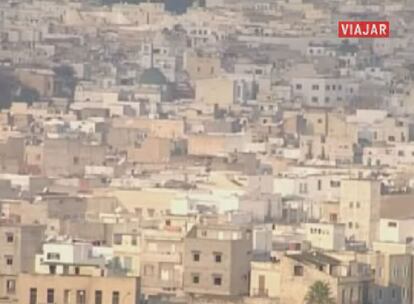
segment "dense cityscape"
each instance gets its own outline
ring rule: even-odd
[[[0,0],[0,304],[336,304],[414,304],[414,1],[408,0],[75,0]],[[389,21],[390,33],[386,38],[342,38],[338,33],[338,21]],[[385,27],[359,29],[360,33],[388,34]]]

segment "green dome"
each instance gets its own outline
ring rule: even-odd
[[[150,68],[145,70],[144,71],[140,78],[140,83],[146,85],[164,85],[168,82],[165,76],[159,69],[155,68]]]

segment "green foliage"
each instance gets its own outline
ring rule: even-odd
[[[34,102],[39,100],[40,96],[40,95],[37,90],[34,89],[29,87],[23,86],[22,86],[19,91],[19,92],[14,99],[16,101],[23,102],[27,103],[31,105]]]
[[[14,97],[15,92],[19,86],[19,83],[17,79],[11,73],[4,71],[0,71],[0,109],[9,108]]]
[[[0,70],[0,109],[10,108],[12,101],[25,102],[31,104],[39,99],[40,95],[36,89],[26,86],[19,81],[11,71],[5,70]]]
[[[335,300],[331,295],[331,291],[328,283],[320,281],[316,281],[309,289],[307,295],[306,293],[305,302],[307,304],[335,304]]]
[[[54,91],[55,89],[54,95],[58,97],[62,97],[71,98],[74,96],[75,89],[77,84],[77,80],[75,76],[75,72],[71,66],[65,65],[61,65],[54,68],[53,70],[55,74],[55,80]]]

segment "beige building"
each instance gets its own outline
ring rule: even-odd
[[[0,136],[0,172],[9,173],[21,173],[23,168],[24,160],[24,137],[17,134],[11,134],[8,136]]]
[[[142,282],[142,291],[145,295],[166,294],[173,294],[182,292],[183,282],[183,241],[186,231],[181,227],[171,225],[171,221],[168,221],[166,225],[157,229],[147,229],[143,230],[142,241],[142,248],[140,258],[140,266]]]
[[[192,134],[188,136],[188,155],[201,155],[224,156],[229,153],[238,152],[242,152],[246,145],[249,140],[249,136],[245,134],[239,133],[217,133],[213,134]]]
[[[235,103],[237,93],[235,81],[225,78],[210,78],[196,81],[196,101],[211,105],[229,106]]]
[[[17,291],[17,277],[20,272],[30,272],[34,271],[35,265],[35,254],[40,250],[43,237],[44,226],[34,225],[23,225],[0,223],[0,298],[9,299],[14,299],[18,296]]]
[[[250,263],[252,256],[252,234],[250,230],[236,226],[220,225],[199,225],[192,228],[186,237],[184,243],[184,291],[188,294],[201,294],[234,296],[245,295],[249,294],[249,279]]]
[[[140,293],[140,285],[139,278],[131,277],[107,277],[81,276],[71,275],[67,276],[45,275],[23,273],[19,275],[18,284],[18,304],[25,304],[58,303],[66,304],[70,303],[83,304],[107,304],[139,303]]]
[[[132,231],[120,232],[116,231],[113,236],[112,247],[114,252],[114,256],[119,262],[121,266],[126,272],[128,276],[140,276],[140,254],[142,249],[141,238],[140,232]]]
[[[345,249],[345,224],[325,223],[308,223],[304,225],[306,233],[306,240],[310,242],[312,247],[325,250],[332,250],[339,251]]]
[[[83,144],[79,139],[59,138],[49,138],[45,140],[43,148],[43,164],[42,173],[48,176],[58,176],[79,175],[84,173],[85,166],[90,165],[102,165],[105,159],[105,155],[106,147],[102,145]]]
[[[129,118],[127,119],[123,118],[114,118],[112,122],[112,128],[122,128],[133,129],[143,131],[149,136],[151,137],[168,138],[172,139],[184,137],[185,131],[185,123],[183,120],[161,119],[134,118]],[[117,136],[115,133],[113,136]]]
[[[380,242],[375,242],[373,245],[373,252],[367,253],[368,262],[375,271],[375,281],[372,288],[373,302],[377,304],[407,304],[412,303],[413,297],[413,257],[410,252],[411,250],[407,244],[400,243]]]
[[[340,211],[339,222],[345,224],[345,234],[348,240],[359,241],[363,242],[370,247],[373,241],[378,240],[378,233],[380,217],[380,181],[364,179],[341,180]]]
[[[187,72],[192,80],[196,80],[217,77],[221,72],[220,60],[218,57],[211,55],[205,55],[197,53],[191,51],[185,52],[184,61],[184,68]]]
[[[257,297],[280,298],[280,282],[281,278],[280,267],[280,263],[274,261],[258,262],[255,261],[251,263],[250,282],[250,297]]]
[[[288,255],[281,258],[280,263],[280,292],[280,304],[303,304],[307,293],[310,287],[317,281],[327,282],[330,288],[332,296],[335,300],[335,303],[343,303],[364,304],[369,303],[369,288],[372,278],[370,270],[368,266],[355,261],[345,262],[321,253],[315,252],[304,252],[296,254]]]
[[[172,145],[171,141],[167,138],[146,138],[141,144],[132,146],[128,148],[127,153],[128,161],[138,163],[157,163],[155,164],[163,163],[167,163],[170,161],[172,149]]]

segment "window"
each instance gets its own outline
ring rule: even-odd
[[[301,90],[302,89],[302,85],[300,84],[296,84],[296,88],[297,90]]]
[[[311,100],[313,103],[317,103],[319,101],[318,97],[313,96],[311,99]]]
[[[393,270],[393,274],[394,278],[397,278],[398,276],[398,269],[396,266]]]
[[[7,243],[13,243],[14,241],[14,237],[13,233],[6,233],[6,237]]]
[[[79,275],[80,273],[80,268],[79,267],[75,267],[75,275]]]
[[[340,187],[340,181],[332,181],[331,180],[330,185],[332,188],[336,188]]]
[[[360,202],[356,202],[356,208],[360,208]]]
[[[222,284],[222,277],[218,275],[214,275],[213,280],[213,284],[216,286],[221,286]]]
[[[124,257],[124,268],[128,270],[132,270],[133,266],[132,268],[133,263],[132,261],[132,257]]]
[[[118,291],[114,291],[112,294],[112,304],[119,304],[119,301],[120,295]]]
[[[303,266],[299,265],[295,265],[294,268],[294,276],[303,276]]]
[[[321,191],[322,189],[322,181],[320,180],[319,179],[317,185],[318,191]]]
[[[199,278],[200,280],[199,274],[193,274],[192,276],[192,280],[193,284],[199,284]]]
[[[161,269],[161,273],[160,276],[162,281],[169,281],[171,276],[171,271],[168,269]]]
[[[137,237],[136,236],[132,236],[131,244],[134,246],[138,245],[137,244]]]
[[[79,164],[79,157],[74,157],[73,160],[73,164],[75,165]]]
[[[100,290],[96,290],[95,293],[95,304],[102,304],[102,291]]]
[[[47,259],[50,260],[60,260],[60,254],[58,253],[47,253]]]
[[[397,227],[397,223],[395,222],[388,222],[388,227]]]
[[[329,91],[330,89],[330,85],[326,85],[325,89],[327,90],[325,91]]]
[[[353,223],[351,222],[348,223],[348,228],[352,229],[353,227]]]
[[[10,266],[13,265],[13,256],[7,255],[5,257],[6,261],[6,265]]]
[[[312,85],[312,90],[319,90],[319,85]]]
[[[220,253],[214,253],[214,259],[216,263],[221,263],[222,261],[222,254]]]
[[[54,289],[47,289],[47,302],[45,303],[54,303]]]
[[[193,261],[196,262],[200,261],[200,252],[196,251],[198,252],[193,252]]]
[[[7,280],[6,283],[6,290],[8,294],[14,294],[16,290],[16,284],[15,280]]]
[[[135,208],[135,214],[140,217],[142,216],[142,208]]]
[[[114,240],[113,240],[115,245],[121,245],[122,243],[122,235],[120,234],[114,234]]]
[[[351,208],[352,210],[353,206],[353,202],[350,202],[349,204],[349,208]]]
[[[63,303],[65,304],[69,304],[70,302],[70,291],[69,289],[65,289],[64,292],[64,298]]]
[[[33,304],[37,304],[37,289],[35,288],[30,288],[30,302],[28,303]]]
[[[154,273],[154,267],[151,265],[145,265],[144,268],[144,275],[148,276],[152,276]]]
[[[56,265],[49,265],[49,273],[52,274],[56,274]]]
[[[399,152],[398,150],[398,155],[399,157],[403,157],[405,155],[404,151],[400,150]]]
[[[86,300],[85,290],[77,290],[76,295],[76,304],[84,304],[86,303],[85,299]]]
[[[329,97],[325,97],[325,103],[329,103],[330,102],[330,98]]]
[[[150,208],[148,209],[147,210],[148,217],[154,217],[155,211],[155,209]]]

